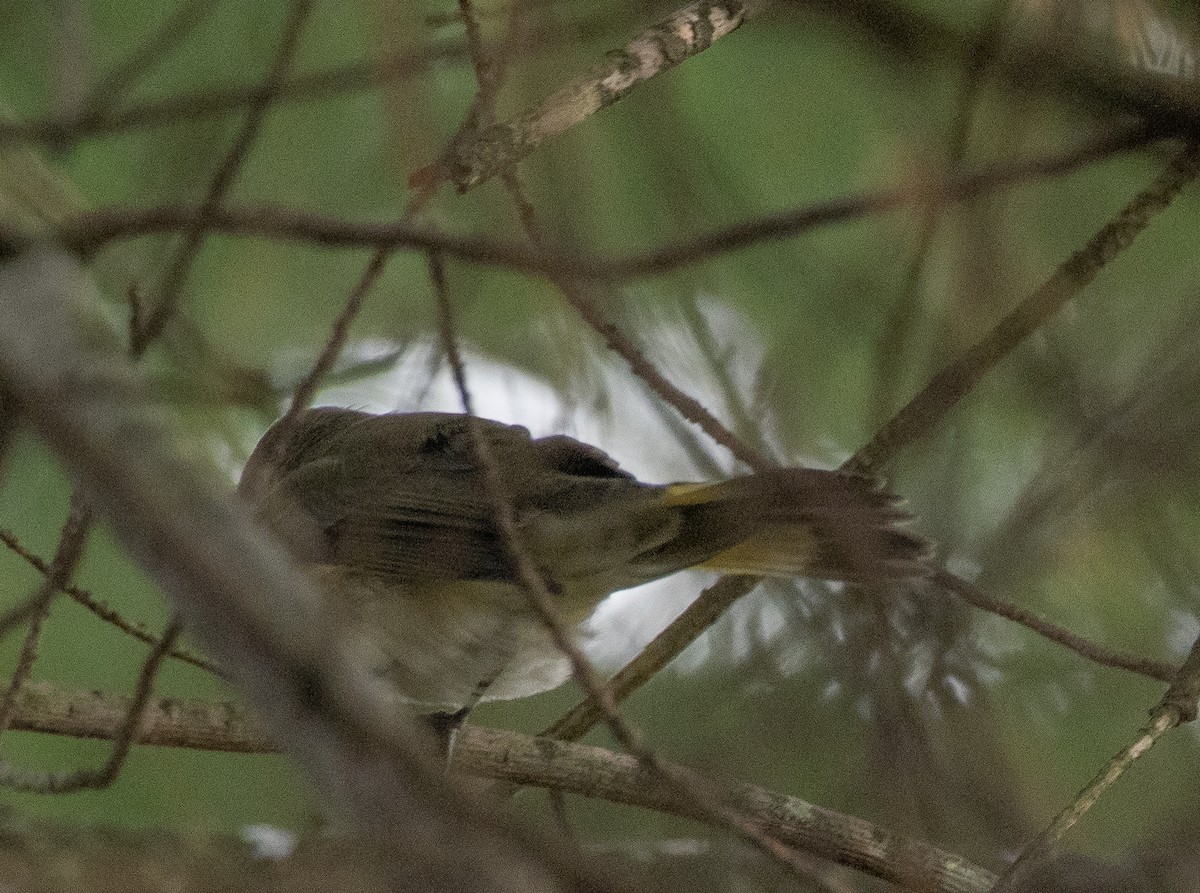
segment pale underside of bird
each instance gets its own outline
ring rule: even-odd
[[[565,682],[570,669],[519,583],[511,545],[501,534],[465,415],[441,413],[371,414],[341,408],[308,409],[292,424],[270,428],[244,468],[238,491],[324,592],[330,627],[354,643],[373,671],[390,682],[401,697],[425,708],[454,709],[475,701],[529,696]],[[514,515],[520,548],[545,579],[563,621],[576,626],[609,594],[694,566],[729,573],[884,582],[924,575],[927,544],[901,527],[909,519],[894,497],[865,478],[811,469],[779,469],[708,484],[647,484],[639,482],[598,449],[563,435],[533,439],[526,428],[478,419]]]

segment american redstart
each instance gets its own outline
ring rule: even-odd
[[[243,470],[239,492],[325,592],[331,621],[362,643],[373,668],[414,704],[451,711],[479,700],[523,697],[556,687],[569,677],[567,663],[530,607],[499,528],[465,415],[428,412],[378,415],[337,408],[317,408],[266,432]],[[924,574],[925,542],[901,528],[908,518],[895,497],[865,478],[827,470],[778,469],[711,483],[641,484],[601,450],[564,435],[533,439],[526,428],[477,419],[494,459],[527,556],[544,575],[563,620],[578,625],[608,594],[693,567],[731,574],[866,581],[899,580]]]

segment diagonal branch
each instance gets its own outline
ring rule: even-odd
[[[472,141],[458,148],[444,161],[447,176],[464,192],[513,167],[546,140],[582,123],[600,110],[619,101],[639,85],[704,50],[739,27],[765,4],[764,0],[700,0],[676,11],[673,15],[634,38],[623,48],[609,52],[603,61],[587,75],[563,87],[517,117],[485,129]]]
[[[738,600],[752,590],[759,580],[753,577],[724,577],[699,595],[682,613],[606,683],[605,687],[614,702],[619,704],[667,665],[718,620]],[[541,732],[542,736],[564,741],[574,741],[582,737],[602,719],[592,699],[581,702]]]
[[[985,338],[941,371],[842,466],[845,470],[859,473],[877,471],[908,445],[931,431],[978,383],[999,362],[1095,279],[1102,269],[1126,248],[1200,171],[1200,148],[1188,145],[1150,185],[1140,192],[1082,248],[1060,266],[1053,276],[1002,319]]]
[[[33,669],[44,623],[47,618],[54,598],[66,586],[82,558],[84,547],[93,523],[92,513],[77,496],[72,498],[70,509],[61,531],[57,548],[43,581],[29,601],[31,623],[25,637],[19,659],[0,704],[0,735],[8,729],[17,700]]]
[[[1140,757],[1147,753],[1159,739],[1179,724],[1180,714],[1176,709],[1160,707],[1154,710],[1151,720],[1134,741],[1111,759],[1101,771],[1049,825],[1023,849],[1001,875],[991,893],[1005,893],[1018,888],[1024,872],[1052,853],[1053,849],[1078,822]]]
[[[211,214],[222,205],[260,132],[273,100],[295,55],[303,28],[311,12],[314,0],[293,0],[276,54],[239,131],[207,189],[198,214],[183,235],[183,242],[166,274],[160,287],[157,302],[141,326],[132,334],[131,351],[135,357],[140,356],[160,334],[174,313],[180,293],[204,242]]]
[[[68,582],[63,585],[61,591],[78,604],[90,611],[101,620],[128,635],[152,646],[156,646],[160,639],[147,631],[140,623],[128,621],[118,612],[99,600],[88,590]],[[41,558],[27,549],[12,531],[0,527],[0,542],[44,576],[50,574],[50,566]],[[220,677],[222,673],[219,668],[205,657],[179,647],[173,647],[169,652],[170,657]]]

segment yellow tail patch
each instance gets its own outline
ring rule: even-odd
[[[757,576],[784,577],[804,576],[811,567],[817,544],[812,529],[799,525],[779,525],[724,551],[701,563],[697,567],[726,574],[748,574]]]
[[[703,504],[713,501],[720,497],[716,491],[722,488],[722,484],[703,483],[684,483],[672,483],[666,487],[666,492],[663,503],[668,506],[681,506]]]

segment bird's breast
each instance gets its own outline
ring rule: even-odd
[[[557,687],[569,677],[569,664],[556,647],[548,630],[530,606],[523,588],[507,582],[476,580],[406,583],[389,582],[376,577],[351,573],[335,565],[309,565],[306,569],[327,596],[330,620],[338,635],[346,636],[363,662],[392,685],[407,700],[426,708],[455,708],[471,700],[474,693],[490,679],[481,698],[491,700],[525,697]],[[555,594],[555,605],[563,622],[573,629],[587,617],[607,592],[577,584],[562,586]]]

